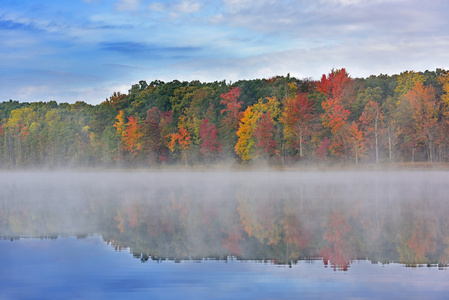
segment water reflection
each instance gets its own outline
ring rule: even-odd
[[[243,260],[269,260],[277,264],[294,264],[299,261],[320,259],[329,268],[347,271],[353,261],[368,260],[385,264],[394,262],[414,267],[424,265],[445,267],[449,260],[449,226],[447,196],[449,189],[447,172],[364,172],[353,173],[335,172],[331,173],[311,172],[304,173],[284,172],[248,173],[244,172],[224,173],[125,173],[1,173],[0,192],[0,236],[4,238],[31,237],[83,236],[97,234],[115,249],[129,249],[134,256],[144,262],[149,260],[222,259],[233,257]]]

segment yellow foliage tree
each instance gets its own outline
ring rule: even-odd
[[[254,136],[258,121],[259,121],[262,115],[269,112],[273,122],[278,118],[280,111],[279,106],[279,102],[276,97],[270,97],[263,101],[263,99],[259,99],[258,103],[248,107],[244,113],[239,125],[239,128],[237,132],[237,136],[239,137],[238,141],[235,147],[236,154],[245,162],[255,157],[256,153],[255,148],[256,141]]]

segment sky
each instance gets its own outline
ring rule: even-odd
[[[141,80],[184,81],[198,80],[202,82],[224,81],[233,82],[244,79],[269,78],[278,75],[317,79],[334,69],[345,68],[353,78],[384,74],[398,74],[407,70],[422,71],[440,68],[449,69],[449,0],[283,0],[210,0],[206,1],[188,0],[0,0],[0,102],[12,100],[27,102],[55,100],[59,103],[82,101],[92,104],[99,104],[117,91],[127,94],[131,86]]]

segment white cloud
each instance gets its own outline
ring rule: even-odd
[[[184,1],[170,2],[172,3],[153,2],[149,5],[149,9],[156,12],[166,12],[169,16],[174,17],[178,17],[181,15],[195,13],[201,10],[202,6],[199,2],[195,1],[191,1],[183,0]]]
[[[260,1],[250,0],[225,0],[223,1],[230,13],[233,14],[238,13],[238,12],[249,8],[258,5],[264,4],[265,1],[261,0]]]
[[[152,2],[149,7],[150,10],[160,12],[165,10],[165,8],[166,8],[164,4],[160,2]]]
[[[136,10],[139,8],[140,4],[140,0],[117,0],[116,7],[117,10],[124,11],[131,11]]]
[[[52,93],[52,89],[50,86],[46,85],[40,85],[36,86],[25,86],[18,89],[17,93],[15,96],[22,101],[42,101],[57,100],[51,96],[45,96],[49,98],[50,99],[42,99],[38,100],[40,95],[48,95]]]
[[[10,71],[8,82],[0,82],[5,97],[25,101],[54,99],[58,101],[83,100],[90,103],[99,103],[118,89],[124,93],[139,80],[199,80],[203,81],[248,79],[290,74],[299,78],[311,76],[316,79],[333,68],[345,67],[355,77],[383,73],[394,74],[409,69],[418,71],[440,67],[448,69],[449,55],[448,17],[449,1],[444,0],[424,2],[420,0],[374,0],[370,1],[352,0],[213,0],[209,2],[197,0],[114,0],[116,11],[107,10],[101,5],[88,5],[79,1],[81,11],[74,20],[72,11],[64,11],[62,3],[53,17],[22,10],[0,11],[1,20],[14,25],[11,30],[0,31],[0,47],[4,51],[0,67]],[[100,43],[134,43],[148,46],[149,52],[144,55],[130,55],[104,50]],[[42,75],[39,70],[74,72],[82,76],[47,73]],[[16,77],[28,80],[29,88],[14,84]],[[124,70],[114,65],[119,63],[133,68]],[[90,3],[106,3],[101,0],[83,0]],[[86,79],[88,74],[102,77]],[[137,10],[144,6],[147,10]]]
[[[194,1],[184,1],[180,2],[175,5],[175,9],[178,13],[187,14],[196,12],[200,11],[201,7],[201,6],[198,2]]]
[[[370,1],[362,0],[322,0],[320,1],[324,4],[330,4],[346,6],[354,5],[358,5],[369,6],[377,3],[388,2],[391,4],[397,2],[403,2],[407,0],[368,0]]]
[[[308,48],[295,48],[287,50],[274,51],[239,57],[224,57],[198,59],[165,66],[162,73],[154,73],[155,78],[163,78],[163,80],[171,80],[176,78],[184,80],[192,80],[196,79],[202,81],[228,80],[235,81],[243,79],[268,78],[273,76],[290,74],[298,78],[311,77],[318,80],[322,74],[327,74],[331,69],[346,68],[352,77],[366,77],[370,75],[387,74],[393,75],[408,70],[422,71],[448,67],[449,55],[447,51],[449,47],[449,40],[442,40],[438,38],[430,37],[424,40],[420,39],[409,42],[394,44],[387,39],[373,39],[367,40],[362,43],[356,41],[346,44],[327,46],[320,46]],[[432,55],[428,56],[428,45],[432,45]]]
[[[327,3],[345,5],[351,5],[358,4],[364,2],[361,0],[322,0],[322,2]],[[372,1],[374,0],[369,0]]]

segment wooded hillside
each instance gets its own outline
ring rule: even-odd
[[[398,75],[382,75],[365,78],[352,78],[344,68],[327,73],[318,81],[279,76],[268,79],[243,80],[232,83],[223,82],[202,83],[198,81],[184,82],[141,81],[131,87],[127,95],[116,92],[99,105],[93,106],[80,101],[72,104],[51,102],[25,103],[11,100],[0,104],[0,165],[5,168],[50,166],[54,167],[77,166],[153,166],[163,164],[193,164],[230,162],[245,163],[267,162],[271,164],[282,165],[306,162],[344,162],[349,164],[429,161],[434,162],[447,162],[449,157],[449,73],[442,69],[422,72],[406,71]]]

